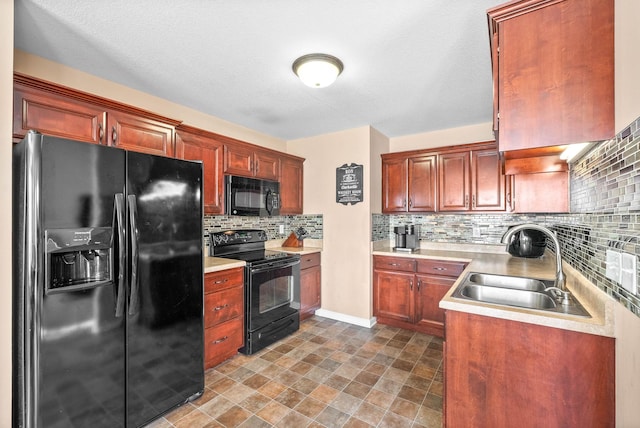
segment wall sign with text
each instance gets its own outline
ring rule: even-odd
[[[363,201],[363,165],[359,165],[352,163],[350,165],[344,164],[336,169],[336,202],[346,205],[349,204],[355,204]]]

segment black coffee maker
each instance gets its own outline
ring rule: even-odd
[[[413,252],[418,250],[420,246],[420,225],[406,225],[394,227],[395,239],[395,245],[393,249],[395,251]]]

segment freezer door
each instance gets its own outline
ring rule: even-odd
[[[125,318],[122,312],[116,314],[118,268],[115,256],[119,250],[115,220],[115,195],[125,190],[125,152],[121,150],[49,137],[31,133],[14,151],[14,175],[20,177],[15,189],[19,210],[14,212],[15,260],[17,276],[14,280],[15,310],[15,353],[17,395],[15,414],[20,427],[123,427],[125,422],[124,391],[125,355],[124,348]]]
[[[127,204],[129,224],[129,272],[130,293],[127,304],[127,427],[142,426],[158,416],[200,394],[204,387],[203,358],[203,289],[202,228],[202,169],[199,163],[137,153],[127,152]]]

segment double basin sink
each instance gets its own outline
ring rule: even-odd
[[[451,297],[462,299],[504,306],[524,308],[562,314],[591,317],[585,309],[573,296],[569,296],[568,302],[557,300],[555,295],[551,290],[545,291],[554,285],[554,281],[512,276],[469,272],[454,292]]]

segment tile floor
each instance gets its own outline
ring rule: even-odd
[[[443,386],[442,381],[442,340],[431,336],[378,324],[370,329],[318,317],[314,317],[302,323],[298,332],[251,356],[240,355],[205,373],[205,392],[199,399],[178,409],[149,425],[147,428],[280,427],[441,427]]]

